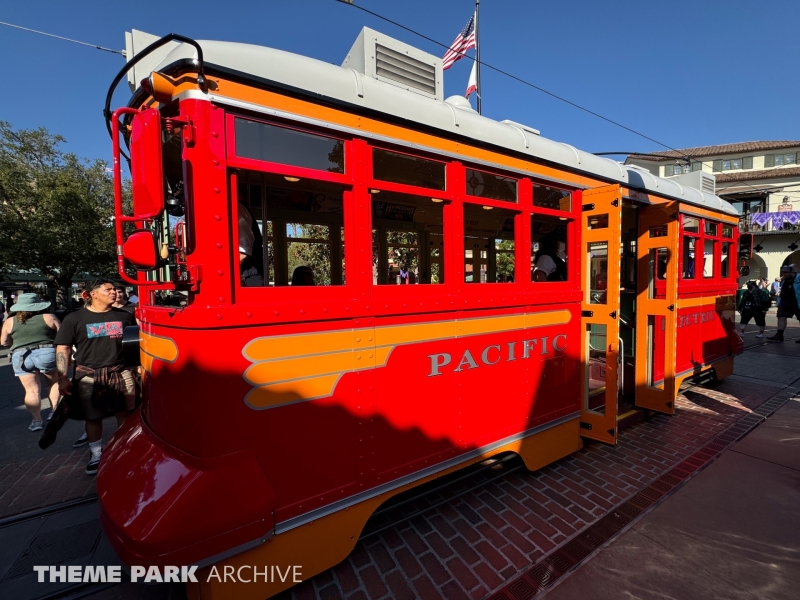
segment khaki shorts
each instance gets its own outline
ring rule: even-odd
[[[133,410],[135,408],[136,390],[134,376],[132,370],[124,370],[119,373],[122,378],[125,386],[125,392],[124,397],[120,397],[116,402],[107,402],[105,406],[95,406],[92,402],[92,396],[94,379],[90,377],[84,377],[75,384],[75,388],[73,394],[78,398],[86,420],[100,420],[115,413]]]

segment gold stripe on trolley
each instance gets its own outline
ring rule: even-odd
[[[322,398],[331,396],[340,377],[345,373],[385,366],[392,351],[396,346],[511,331],[521,331],[539,327],[568,324],[572,315],[567,309],[535,313],[528,313],[354,329],[331,332],[316,332],[256,338],[243,347],[243,355],[253,363],[244,373],[244,380],[255,388],[246,396],[246,403],[254,409],[270,408],[295,402]]]

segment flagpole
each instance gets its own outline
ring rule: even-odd
[[[482,111],[481,102],[480,67],[480,54],[479,31],[479,4],[480,0],[476,0],[475,7],[475,32],[476,54],[476,81],[477,111],[480,115]]]

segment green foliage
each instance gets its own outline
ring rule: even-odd
[[[288,267],[288,277],[290,281],[295,269],[300,266],[309,266],[314,273],[315,284],[319,286],[327,286],[332,284],[332,273],[330,235],[330,227],[326,225],[309,224],[288,224],[287,235],[292,238],[310,240],[319,240],[319,243],[299,242],[295,241],[287,243]]]
[[[63,302],[66,291],[75,275],[83,272],[108,275],[115,273],[115,244],[113,232],[114,201],[112,177],[107,172],[103,160],[87,161],[60,150],[59,145],[65,141],[61,136],[51,134],[44,128],[14,131],[9,123],[0,121],[0,270],[39,270],[59,287],[59,300]]]
[[[504,240],[496,240],[496,248],[498,251],[496,254],[496,274],[504,281],[508,281],[513,279],[515,270],[514,257],[514,240]]]

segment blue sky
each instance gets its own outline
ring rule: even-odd
[[[551,2],[511,0],[483,0],[481,7],[481,59],[675,148],[767,139],[800,139],[797,25],[800,21],[800,2],[785,0],[757,3],[740,0],[702,0],[685,3],[648,2],[626,0]],[[213,2],[202,0],[148,4],[90,0],[69,3],[31,0],[0,3],[0,20],[117,49],[124,48],[124,31],[134,28],[158,35],[175,32],[199,39],[213,39],[262,44],[340,64],[364,24],[441,57],[444,49],[335,0],[251,1]],[[108,85],[125,60],[116,55],[0,26],[0,69],[3,91],[0,97],[0,118],[19,128],[45,127],[68,138],[66,149],[84,157],[110,160],[111,147],[101,113]],[[509,119],[540,129],[544,136],[590,151],[659,151],[665,148],[607,123],[485,68],[482,73],[484,115],[496,120]],[[469,0],[354,0],[360,4],[449,45],[467,21],[475,5]],[[445,73],[445,95],[463,94],[472,62],[463,59]],[[129,90],[123,82],[115,98],[115,106],[126,103]]]

